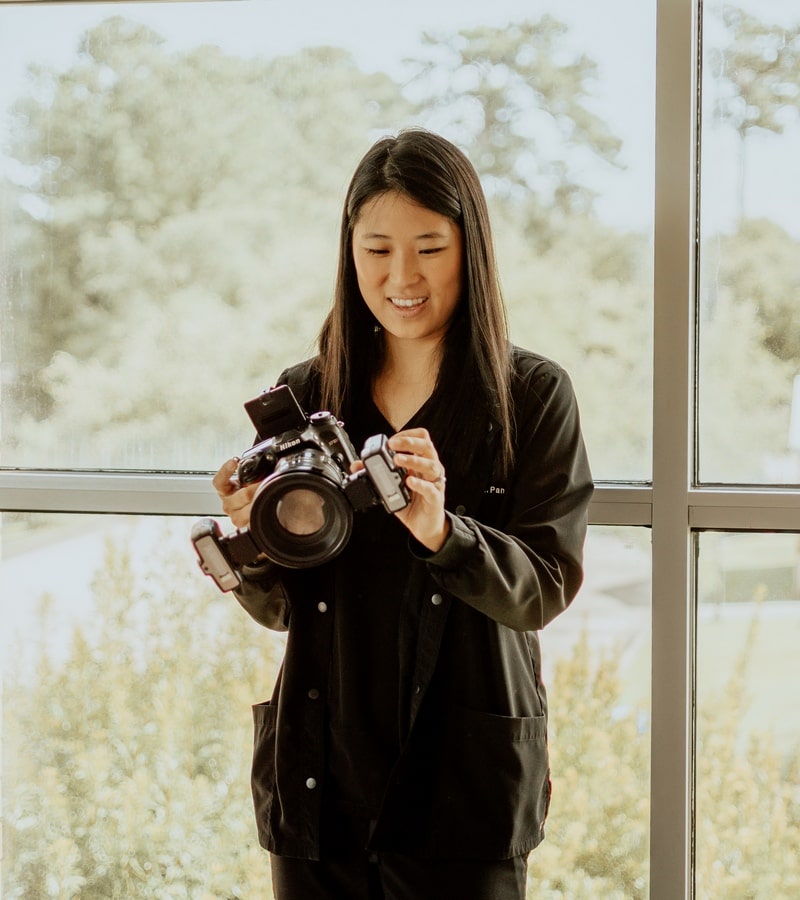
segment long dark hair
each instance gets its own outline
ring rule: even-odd
[[[346,421],[355,403],[369,387],[383,364],[383,342],[376,321],[360,294],[352,251],[353,230],[364,204],[378,195],[395,191],[460,225],[464,242],[463,295],[445,340],[436,393],[441,401],[432,418],[441,424],[434,437],[441,454],[468,465],[478,441],[486,439],[487,421],[494,420],[501,434],[501,460],[505,469],[513,459],[513,420],[510,394],[511,352],[505,307],[500,289],[488,210],[477,173],[463,152],[442,137],[422,129],[410,129],[377,141],[358,164],[347,191],[341,223],[338,271],[332,308],[320,332],[318,361],[322,407],[337,411]]]

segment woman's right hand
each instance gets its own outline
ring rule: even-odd
[[[248,526],[250,521],[250,514],[254,496],[259,486],[258,481],[241,488],[236,475],[238,459],[232,458],[224,463],[212,479],[212,483],[222,502],[222,509],[224,514],[229,517],[236,528],[243,528]]]

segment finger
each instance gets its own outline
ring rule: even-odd
[[[235,457],[226,461],[212,478],[212,485],[221,497],[225,496],[233,492],[239,488],[238,482],[234,478],[238,465],[238,459]]]
[[[230,518],[233,523],[238,529],[249,525],[254,495],[257,489],[258,485],[254,484],[226,496],[222,500],[222,505],[223,513]]]
[[[426,428],[422,427],[407,429],[395,433],[389,440],[390,444],[394,439],[408,437],[425,439],[430,441],[430,433]]]
[[[413,492],[421,496],[423,499],[436,501],[436,505],[440,505],[441,497],[441,492],[438,485],[429,479],[415,475],[409,475],[406,479],[406,486]]]
[[[444,508],[444,492],[435,485],[427,480],[416,476],[409,476],[406,481],[406,485],[410,493],[411,502],[405,509],[397,513],[411,528],[418,527],[424,527],[424,523],[433,520],[438,520]]]
[[[253,499],[260,483],[253,483],[223,496],[222,501],[223,508],[226,512],[240,510],[252,505]]]
[[[435,455],[436,451],[427,429],[421,428],[399,432],[391,437],[388,442],[390,448],[397,452],[405,452],[423,456],[428,456]]]
[[[430,482],[439,484],[445,482],[445,473],[444,468],[437,456],[432,458],[404,453],[396,453],[395,458],[396,463],[404,468],[408,471]]]

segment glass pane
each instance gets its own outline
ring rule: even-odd
[[[0,226],[2,230],[2,465],[20,467],[210,469],[248,443],[252,433],[240,405],[274,380],[284,367],[308,355],[330,298],[341,197],[354,164],[377,135],[410,124],[428,125],[461,144],[477,164],[491,201],[515,341],[559,360],[573,374],[584,413],[586,434],[598,479],[648,480],[650,449],[654,2],[614,0],[596,7],[581,0],[561,0],[532,9],[526,0],[487,4],[411,2],[363,14],[363,3],[309,1],[296,3],[54,4],[2,5],[0,36]]]
[[[696,806],[696,881],[698,898],[745,897],[761,900],[800,895],[800,869],[796,860],[800,840],[800,707],[797,702],[797,685],[800,680],[800,534],[706,533],[699,535],[698,576]]]
[[[701,258],[699,312],[699,481],[707,483],[800,484],[800,304],[797,299],[800,282],[800,181],[797,176],[797,160],[800,156],[800,17],[796,5],[778,0],[749,0],[735,5],[719,0],[704,2]]]
[[[65,895],[85,898],[178,896],[259,898],[270,895],[267,857],[257,846],[249,789],[252,703],[269,696],[282,652],[282,637],[256,626],[229,595],[221,596],[196,567],[186,537],[191,523],[181,518],[2,515],[2,732],[3,897],[48,897],[49,885],[58,882]],[[531,896],[546,898],[647,897],[648,857],[650,609],[650,533],[644,529],[594,527],[587,543],[587,581],[572,607],[541,634],[550,709],[550,736],[554,789],[546,840],[531,856]]]
[[[586,583],[571,607],[541,633],[543,662],[550,714],[550,741],[553,795],[544,843],[529,856],[531,898],[583,900],[601,898],[645,898],[649,896],[650,696],[651,648],[651,537],[648,529],[591,527],[586,549]]]
[[[249,705],[270,695],[281,651],[280,636],[255,626],[230,595],[221,595],[194,565],[187,520],[106,516],[36,516],[3,514],[0,608],[3,692],[0,740],[2,744],[2,897],[144,898],[167,897],[271,897],[266,859],[255,839],[249,780],[252,717]]]

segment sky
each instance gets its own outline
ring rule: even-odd
[[[383,70],[400,78],[401,60],[415,51],[421,31],[446,32],[477,25],[500,25],[549,13],[569,25],[570,46],[596,60],[600,76],[592,107],[623,140],[621,172],[601,165],[586,174],[591,186],[599,192],[597,210],[602,219],[618,226],[650,230],[652,225],[656,2],[650,0],[494,0],[488,4],[459,0],[407,0],[402,4],[385,0],[291,0],[224,0],[194,3],[118,3],[0,5],[0,172],[14,176],[14,167],[5,156],[4,114],[14,99],[26,90],[25,66],[34,59],[61,70],[73,61],[79,37],[87,28],[115,13],[149,24],[177,50],[208,43],[244,57],[283,55],[311,45],[330,44],[347,48],[365,70]],[[800,126],[788,138],[755,137],[748,149],[747,214],[769,216],[800,237],[800,184],[795,160],[800,158]],[[731,186],[738,184],[736,141],[731,134],[708,135],[704,158],[704,211],[721,228],[739,211]],[[741,0],[765,21],[790,25],[800,20],[797,0]],[[706,0],[707,11],[725,1]]]

